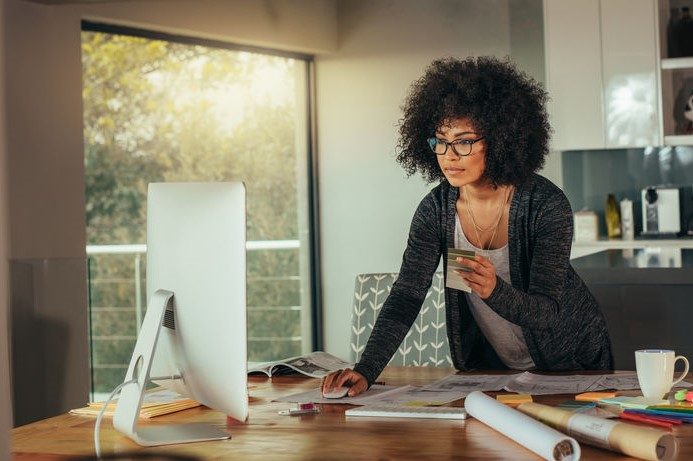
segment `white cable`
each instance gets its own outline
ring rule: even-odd
[[[133,380],[126,381],[118,385],[111,393],[103,405],[96,420],[94,431],[94,440],[96,457],[97,459],[101,458],[101,454],[99,436],[101,422],[109,403],[122,388],[129,384],[137,383],[137,379],[131,379]],[[181,379],[182,375],[173,375],[169,376],[155,377],[150,378],[151,381],[160,380],[172,380]]]
[[[101,454],[99,438],[100,427],[101,421],[110,402],[114,397],[118,391],[128,384],[137,383],[137,379],[132,379],[132,380],[123,382],[116,387],[111,393],[108,398],[104,403],[101,410],[98,415],[96,421],[94,431],[94,435],[95,451],[97,459],[101,458]]]

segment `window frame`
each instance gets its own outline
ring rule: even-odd
[[[317,153],[316,105],[315,64],[313,55],[302,53],[248,45],[242,45],[226,41],[190,36],[86,20],[81,20],[81,32],[96,32],[137,37],[189,45],[200,46],[289,58],[302,61],[306,68],[306,113],[307,165],[305,165],[307,173],[307,222],[309,235],[307,252],[310,266],[309,294],[310,304],[311,335],[309,349],[314,350],[322,350],[324,342],[322,324],[323,315],[322,302],[321,264],[319,224],[318,164]]]

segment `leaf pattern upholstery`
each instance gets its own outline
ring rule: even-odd
[[[421,309],[414,323],[388,364],[395,366],[419,366],[452,367],[445,325],[445,310],[443,274],[436,272]],[[383,304],[390,292],[392,286],[397,277],[398,273],[375,273],[373,274],[360,274],[356,276],[352,313],[350,355],[353,362],[358,361],[364,349]]]

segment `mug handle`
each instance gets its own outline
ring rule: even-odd
[[[684,370],[678,379],[675,380],[672,384],[672,386],[678,383],[684,379],[688,373],[689,369],[689,363],[686,357],[682,356],[676,356],[674,362],[674,364],[680,359],[684,361],[685,365]]]

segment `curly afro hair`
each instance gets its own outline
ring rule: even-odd
[[[427,139],[435,135],[436,130],[445,122],[459,118],[468,118],[479,134],[485,136],[486,153],[484,176],[494,185],[519,185],[543,166],[548,150],[550,131],[545,105],[547,94],[539,83],[520,71],[508,60],[501,60],[491,57],[471,57],[464,59],[446,58],[433,61],[421,78],[414,82],[402,108],[404,113],[400,122],[397,160],[410,175],[420,171],[428,182],[445,179],[436,158],[427,144]]]

